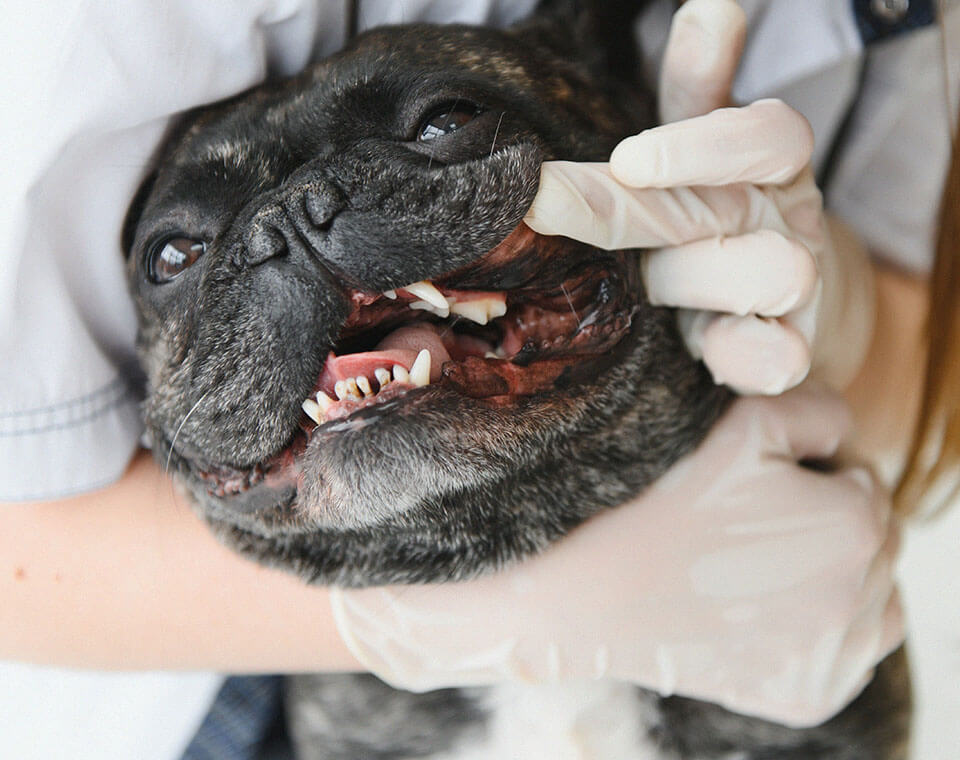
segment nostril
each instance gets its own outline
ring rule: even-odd
[[[287,242],[282,233],[272,225],[257,221],[252,224],[246,242],[246,252],[245,261],[248,266],[257,266],[272,258],[287,254]]]
[[[311,184],[304,188],[302,196],[303,209],[308,220],[316,230],[326,232],[331,228],[335,218],[345,206],[345,201],[341,193],[334,187],[328,184]]]

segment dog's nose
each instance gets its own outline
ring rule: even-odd
[[[345,196],[334,184],[313,178],[303,181],[289,183],[282,189],[274,192],[241,224],[243,242],[242,264],[249,267],[256,266],[276,257],[285,255],[295,247],[301,247],[305,244],[316,251],[333,224],[335,218],[346,206]]]

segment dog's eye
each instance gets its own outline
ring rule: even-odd
[[[417,139],[421,142],[428,141],[451,133],[459,129],[472,120],[481,112],[480,107],[473,104],[459,104],[447,105],[436,110],[421,123]]]
[[[179,275],[197,261],[206,249],[207,243],[182,237],[175,237],[166,239],[153,246],[148,256],[147,265],[147,272],[151,281],[158,284],[168,282]]]

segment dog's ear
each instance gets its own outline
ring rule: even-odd
[[[568,58],[572,57],[588,66],[595,75],[630,83],[637,82],[639,75],[639,59],[634,29],[636,18],[654,0],[542,0],[534,14],[516,29],[519,34],[530,37],[535,43],[554,49]]]

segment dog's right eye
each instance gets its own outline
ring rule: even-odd
[[[147,275],[152,282],[159,284],[171,281],[196,262],[205,251],[208,245],[204,242],[182,237],[175,237],[162,240],[150,248],[147,260]]]
[[[453,103],[437,109],[430,114],[420,125],[417,140],[421,142],[428,141],[448,134],[459,129],[472,120],[482,111],[481,107],[471,103]]]

